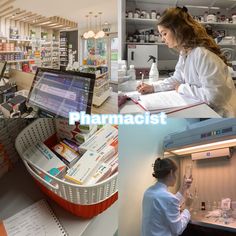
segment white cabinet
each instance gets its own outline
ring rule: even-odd
[[[148,63],[149,57],[150,55],[156,57],[157,59],[158,53],[158,49],[157,45],[141,45],[133,44],[129,44],[127,45],[128,49],[128,65],[134,65],[136,69],[137,68],[151,68],[152,62],[153,61],[149,61]]]

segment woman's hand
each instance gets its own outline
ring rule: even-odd
[[[154,93],[154,89],[153,85],[149,85],[144,83],[142,83],[138,85],[137,88],[138,92],[140,92],[142,94]]]
[[[192,175],[191,177],[187,179],[185,175],[184,178],[183,183],[179,191],[184,197],[186,191],[190,188],[193,181]]]
[[[175,87],[176,92],[178,92],[178,91],[180,84],[176,84]]]

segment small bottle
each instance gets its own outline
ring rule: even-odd
[[[130,69],[129,69],[128,73],[131,77],[131,80],[136,80],[136,72],[134,66],[135,65],[130,65]]]
[[[208,200],[206,203],[206,209],[207,211],[211,211],[211,202]]]
[[[208,12],[206,11],[204,14],[203,19],[204,17],[204,22],[208,22],[207,21]]]
[[[201,210],[204,211],[206,210],[205,203],[206,202],[202,202],[201,205]]]
[[[194,209],[193,214],[197,214],[200,208],[199,203],[199,199],[196,187],[195,186],[194,196],[193,209],[193,211]]]

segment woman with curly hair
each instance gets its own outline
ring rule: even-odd
[[[185,7],[181,8],[178,7],[165,10],[158,23],[158,30],[165,44],[170,48],[176,49],[180,54],[178,62],[176,66],[174,75],[162,81],[159,81],[151,85],[145,84],[140,84],[137,89],[142,94],[164,91],[176,89],[177,92],[186,96],[197,99],[207,104],[214,110],[223,117],[236,117],[236,90],[227,63],[226,59],[222,54],[218,46],[213,39],[207,33],[205,29],[201,24],[194,20]]]
[[[158,158],[155,162],[154,167],[154,171],[153,175],[158,181],[157,183],[147,189],[144,194],[142,208],[142,236],[174,236],[182,234],[186,227],[190,219],[190,213],[186,208],[180,213],[180,206],[183,202],[185,193],[188,188],[190,188],[192,181],[187,181],[185,177],[183,184],[180,189],[175,195],[169,192],[167,188],[175,185],[176,181],[177,167],[175,163],[170,159],[166,158],[162,159]]]

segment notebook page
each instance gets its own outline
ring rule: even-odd
[[[30,235],[39,236],[54,236],[52,235],[65,236],[66,234],[62,227],[47,203],[43,200],[42,200],[24,209],[18,213],[7,219],[3,221],[4,226],[8,236],[32,236]]]
[[[145,95],[140,96],[140,100],[141,100],[140,104],[147,110],[155,110],[166,109],[183,107],[193,105],[199,103],[197,100],[185,97],[181,95],[175,91],[167,91],[165,92],[161,92]]]
[[[125,95],[134,100],[137,101],[140,99],[141,93],[140,93],[137,91],[133,91],[131,92],[126,92]]]

